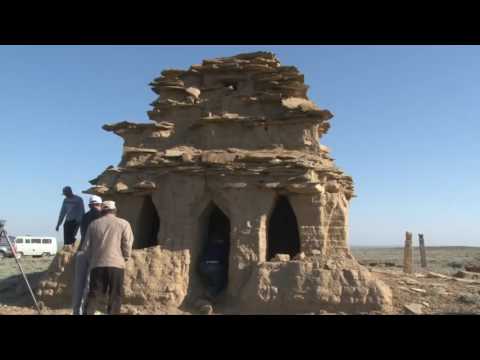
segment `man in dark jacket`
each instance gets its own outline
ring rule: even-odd
[[[65,219],[64,228],[64,245],[73,245],[76,240],[76,236],[85,211],[84,210],[84,205],[83,201],[81,197],[74,194],[71,187],[67,186],[63,188],[63,194],[65,198],[62,204],[56,228],[57,233],[60,227]]]
[[[73,315],[80,315],[85,314],[85,300],[89,286],[89,281],[88,262],[84,253],[85,247],[85,236],[88,228],[91,223],[102,216],[101,210],[102,200],[99,196],[90,196],[89,205],[90,210],[83,216],[80,227],[81,237],[81,241],[75,257],[75,271],[74,276],[73,299]]]

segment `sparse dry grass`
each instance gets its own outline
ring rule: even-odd
[[[46,271],[54,257],[48,257],[36,258],[24,256],[19,260],[25,273],[34,273],[44,271]],[[17,264],[13,258],[5,258],[0,261],[0,281],[10,277],[16,275],[20,274]]]
[[[426,247],[427,261],[427,270],[452,275],[467,265],[480,265],[480,247]],[[387,262],[391,262],[398,268],[403,268],[403,248],[373,248],[353,247],[352,251],[357,260],[364,265],[372,263],[376,263],[381,266]],[[414,267],[416,271],[421,270],[420,263],[420,253],[418,248],[414,248]]]

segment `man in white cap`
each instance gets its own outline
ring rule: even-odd
[[[102,216],[102,197],[94,195],[89,198],[89,206],[90,210],[83,216],[80,228],[81,236],[81,240],[79,250],[84,250],[85,240],[85,236],[90,223]]]
[[[81,237],[81,241],[75,257],[75,266],[73,286],[73,297],[72,302],[74,315],[82,315],[86,312],[84,307],[86,295],[88,290],[89,282],[88,262],[84,252],[85,248],[85,236],[88,228],[91,223],[102,216],[101,210],[102,200],[100,196],[92,195],[89,200],[89,206],[90,210],[83,216],[80,227]]]
[[[86,307],[87,309],[87,314],[94,314],[100,301],[107,297],[107,314],[120,314],[123,291],[124,274],[126,263],[130,257],[133,243],[133,235],[131,227],[127,221],[116,216],[117,211],[115,202],[111,201],[105,201],[102,205],[102,210],[103,216],[91,223],[86,234],[86,255],[89,263],[90,273],[90,288],[88,294]]]

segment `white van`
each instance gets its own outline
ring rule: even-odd
[[[56,238],[52,237],[41,237],[23,236],[19,236],[15,238],[16,251],[19,256],[54,256],[57,252],[57,242]]]

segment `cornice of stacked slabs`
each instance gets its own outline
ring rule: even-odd
[[[293,66],[281,66],[274,53],[259,52],[205,61],[186,70],[165,70],[150,85],[159,98],[152,103],[153,109],[147,113],[152,123],[123,122],[103,126],[104,130],[113,132],[124,139],[123,157],[118,167],[110,167],[101,175],[90,182],[94,186],[86,192],[105,196],[120,193],[136,193],[140,194],[157,189],[159,178],[170,172],[180,172],[195,175],[223,174],[227,176],[249,177],[248,185],[303,193],[323,191],[342,192],[349,201],[354,195],[352,179],[335,166],[327,147],[319,144],[319,138],[329,130],[329,120],[334,116],[327,110],[319,108],[307,98],[308,86],[304,84],[304,76]]]

